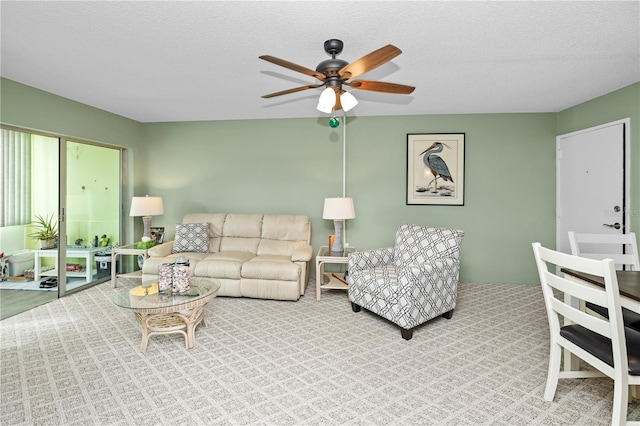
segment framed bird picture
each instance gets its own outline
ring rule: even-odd
[[[465,133],[440,133],[436,134],[407,134],[407,172],[406,205],[464,205],[464,183]]]

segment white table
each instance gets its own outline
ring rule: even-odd
[[[316,257],[316,295],[317,301],[321,301],[321,289],[332,289],[347,290],[348,286],[344,281],[344,274],[325,273],[324,268],[325,264],[347,264],[349,254],[355,252],[355,248],[346,248],[344,252],[340,254],[336,254],[331,252],[328,246],[322,246],[318,251]],[[329,279],[328,283],[323,284],[323,280],[326,275]]]
[[[66,252],[66,258],[76,258],[85,259],[86,263],[84,271],[67,271],[65,276],[72,277],[85,276],[88,284],[93,280],[93,275],[98,272],[93,268],[95,254],[105,249],[98,247],[77,248],[73,247],[67,247]],[[57,269],[58,261],[58,256],[59,250],[55,248],[53,249],[42,249],[34,250],[34,280],[37,281],[43,276],[58,276],[58,269],[49,270],[42,272],[41,258],[54,258]]]
[[[116,270],[117,261],[117,257],[123,255],[129,255],[142,256],[145,261],[148,257],[148,249],[137,249],[137,243],[133,243],[135,244],[131,244],[117,247],[113,247],[111,253],[112,260],[111,261],[111,280],[113,288],[117,287],[117,277],[124,274],[118,274]]]

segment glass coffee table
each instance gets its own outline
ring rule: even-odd
[[[193,348],[195,343],[195,328],[200,324],[206,325],[204,319],[204,311],[206,306],[217,294],[221,284],[215,279],[200,277],[191,277],[190,282],[190,290],[184,294],[165,294],[159,293],[157,283],[148,283],[129,289],[123,289],[114,296],[113,302],[118,306],[132,310],[141,326],[142,330],[142,341],[140,351],[145,353],[149,337],[153,335],[179,333],[185,337],[185,345],[187,349]]]

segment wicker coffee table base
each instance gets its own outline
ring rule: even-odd
[[[210,297],[191,304],[195,306],[189,311],[158,313],[152,313],[136,311],[135,315],[141,326],[142,330],[142,340],[140,348],[140,352],[145,353],[149,338],[154,335],[169,334],[179,333],[185,337],[185,347],[189,349],[193,348],[195,344],[195,328],[200,324],[206,326],[204,318],[204,311],[207,304],[213,297]]]

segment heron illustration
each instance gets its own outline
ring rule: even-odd
[[[428,169],[434,177],[427,186],[427,189],[434,181],[434,193],[438,193],[437,180],[439,177],[446,181],[454,182],[451,176],[451,174],[445,161],[441,157],[435,154],[443,151],[444,147],[451,149],[448,145],[440,142],[434,142],[431,146],[420,154],[418,155],[424,155],[423,160],[426,169]]]

